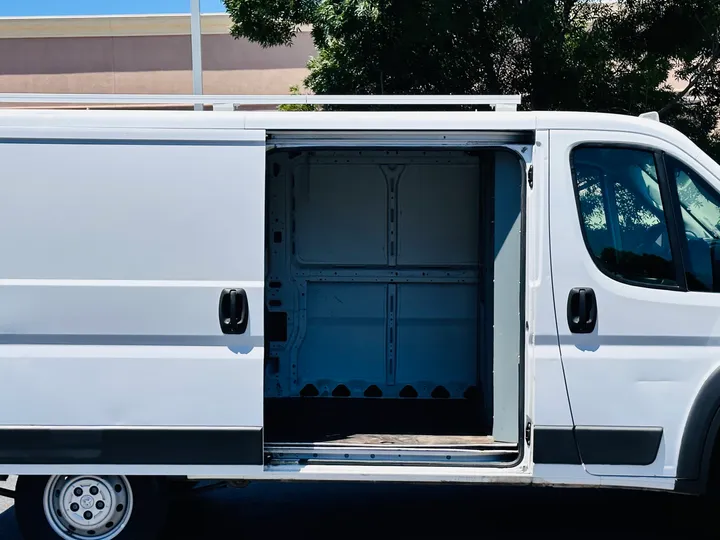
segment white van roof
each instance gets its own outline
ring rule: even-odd
[[[33,104],[31,109],[16,107],[0,108],[0,137],[8,137],[8,133],[3,134],[3,128],[57,127],[81,129],[85,128],[196,129],[261,129],[269,131],[386,131],[436,130],[445,131],[489,131],[504,132],[548,130],[576,130],[617,131],[647,135],[661,139],[682,149],[720,177],[720,166],[677,130],[653,119],[606,113],[548,111],[512,111],[520,102],[520,96],[209,96],[115,95],[0,94],[0,104]],[[342,104],[365,105],[389,104],[413,106],[434,105],[482,104],[494,107],[496,111],[375,111],[371,112],[218,110],[212,111],[166,110],[93,110],[39,109],[36,104],[123,103],[191,104],[197,101],[208,104]]]

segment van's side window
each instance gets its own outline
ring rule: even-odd
[[[720,262],[720,197],[697,173],[673,157],[666,155],[665,160],[671,187],[677,190],[684,230],[686,260],[685,265],[688,289],[693,291],[720,292],[720,276],[714,276],[713,268]]]
[[[668,228],[658,182],[657,167],[653,153],[637,149],[602,147],[578,147],[572,153],[573,177],[578,200],[581,222],[587,245],[598,267],[606,273],[620,280],[641,284],[677,286],[676,272],[669,241]]]

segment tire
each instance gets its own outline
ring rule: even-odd
[[[165,524],[168,508],[168,498],[167,484],[163,478],[152,477],[88,476],[21,476],[18,480],[15,495],[15,510],[18,526],[25,540],[84,540],[92,538],[99,540],[157,540]],[[83,521],[91,511],[97,512],[90,521]],[[54,511],[59,517],[50,517]],[[75,528],[73,524],[87,529]]]

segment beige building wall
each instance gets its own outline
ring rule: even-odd
[[[192,94],[190,19],[189,15],[28,18],[0,18],[0,92],[73,93],[125,93]],[[287,94],[291,85],[301,84],[307,73],[306,63],[315,52],[308,30],[301,32],[292,46],[264,49],[243,39],[235,40],[229,34],[230,20],[226,14],[207,14],[202,16],[204,89],[205,94]]]

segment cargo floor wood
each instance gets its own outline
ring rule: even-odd
[[[346,436],[327,437],[322,444],[338,445],[337,444],[356,446],[364,445],[385,446],[401,446],[405,447],[414,446],[455,447],[461,446],[466,447],[484,447],[491,446],[495,448],[499,446],[506,446],[501,443],[496,443],[492,436],[459,436],[437,435],[406,435],[384,434],[355,434]]]

